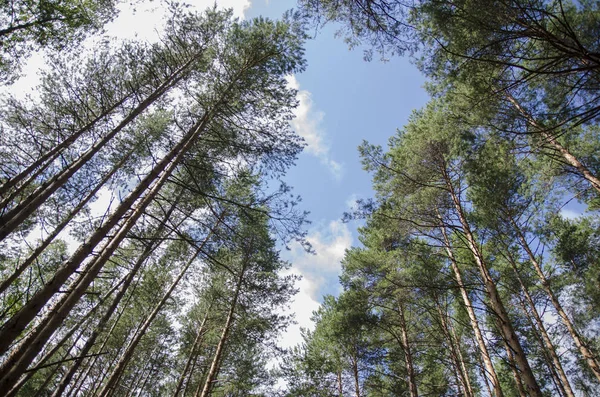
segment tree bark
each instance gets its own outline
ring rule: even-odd
[[[68,224],[85,206],[125,163],[134,151],[131,150],[114,166],[109,173],[105,175],[92,191],[88,193],[60,224],[55,227],[54,229],[34,251],[11,275],[0,284],[0,293],[4,292],[18,277],[22,274],[52,242]]]
[[[475,338],[486,372],[490,379],[495,397],[504,397],[497,374],[494,368],[482,333],[470,298],[464,284],[461,273],[451,248],[450,241],[445,227],[442,222],[440,226],[444,241],[444,246],[447,254],[458,286],[466,309],[469,317],[471,327],[473,330]]]
[[[183,370],[179,378],[173,397],[177,397],[180,391],[182,390],[186,375],[190,369],[192,362],[193,362],[200,345],[202,344],[202,340],[205,333],[206,322],[208,321],[209,314],[212,307],[212,301],[208,307],[206,311],[203,319],[198,330],[198,332]]]
[[[207,397],[210,395],[213,385],[216,380],[216,375],[220,368],[222,355],[234,320],[234,316],[239,296],[240,295],[245,272],[247,265],[246,260],[244,262],[237,281],[236,286],[228,314],[214,356],[206,379],[201,394],[200,392],[200,397]],[[195,396],[199,396],[197,392]]]
[[[112,393],[116,387],[118,381],[130,360],[137,346],[154,320],[174,291],[196,258],[210,238],[215,229],[217,228],[222,218],[220,218],[212,229],[206,238],[189,259],[162,298],[155,307],[129,344],[119,360],[115,368],[109,377],[105,385],[99,393],[99,397],[105,397]]]
[[[418,397],[417,385],[416,385],[413,361],[412,352],[408,335],[407,325],[405,320],[403,304],[398,301],[399,316],[401,332],[401,337],[404,351],[405,361],[405,365],[407,372],[407,377],[410,395],[412,397]]]
[[[504,339],[513,353],[517,364],[521,373],[529,394],[534,397],[542,397],[541,391],[518,338],[514,330],[510,319],[502,301],[495,282],[492,278],[467,221],[459,198],[455,191],[449,176],[444,170],[444,178],[458,217],[462,226],[465,237],[469,248],[481,274],[486,290],[489,296],[491,306],[497,317],[499,328]]]
[[[597,359],[585,344],[574,325],[571,321],[551,287],[547,279],[542,270],[541,266],[530,247],[520,228],[511,216],[510,221],[516,231],[520,244],[527,254],[541,283],[542,288],[549,297],[563,323],[567,328],[576,346],[599,382],[600,382],[600,366]]]
[[[526,397],[528,396],[523,385],[523,383],[513,355],[511,350],[507,343],[504,343],[505,348],[507,355],[508,362],[512,372],[518,392],[520,397]]]
[[[558,151],[568,164],[575,168],[592,186],[600,194],[600,179],[595,175],[566,148],[560,144],[556,138],[542,125],[535,120],[531,114],[524,109],[512,95],[507,92],[506,96],[509,101],[526,120],[529,125],[530,125],[541,134],[543,138],[553,149]]]

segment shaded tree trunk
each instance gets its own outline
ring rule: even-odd
[[[212,301],[205,313],[204,317],[200,325],[199,329],[187,360],[183,370],[179,378],[173,397],[177,397],[181,390],[182,390],[185,379],[188,372],[192,366],[192,363],[196,357],[197,352],[202,342],[203,337],[205,333],[206,322],[208,321],[209,314],[212,307]]]
[[[587,364],[594,374],[597,380],[600,382],[600,365],[596,357],[586,345],[565,311],[551,287],[549,282],[543,272],[541,266],[530,247],[520,228],[511,216],[510,221],[516,231],[520,244],[527,254],[531,262],[540,281],[542,288],[549,297],[563,323],[567,328],[576,346]]]
[[[105,397],[113,392],[126,367],[134,353],[137,346],[156,317],[162,309],[167,301],[169,299],[181,280],[185,275],[197,256],[202,250],[210,238],[213,232],[218,226],[222,218],[220,218],[212,229],[210,233],[189,259],[171,285],[157,304],[129,344],[124,352],[121,356],[116,366],[109,377],[105,385],[99,393],[99,397]]]

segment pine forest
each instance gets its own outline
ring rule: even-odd
[[[591,0],[287,0],[284,15],[242,17],[221,0],[197,6],[165,0],[13,0],[0,3],[0,396],[383,397],[387,396],[600,397],[600,2]],[[384,130],[387,146],[372,141],[369,129],[361,132],[362,145],[347,156],[359,160],[372,190],[348,208],[330,216],[353,228],[358,240],[344,250],[336,292],[319,296],[319,305],[291,348],[280,345],[287,329],[298,322],[289,309],[302,281],[288,252],[295,246],[308,255],[319,255],[319,247],[308,234],[312,211],[286,181],[290,173],[310,173],[297,164],[315,138],[294,127],[303,103],[300,89],[289,82],[310,70],[310,47],[332,28],[337,45],[364,58],[355,69],[405,58],[423,76],[428,100],[424,106],[411,106],[408,120],[396,119],[398,130]],[[149,2],[162,13],[156,40],[111,38],[105,33],[127,3],[137,7]],[[28,66],[33,58],[44,59],[33,90],[21,93],[19,82],[33,78]],[[574,217],[564,215],[573,204],[580,210]],[[263,0],[242,1],[245,10]],[[352,81],[343,92],[351,102]]]

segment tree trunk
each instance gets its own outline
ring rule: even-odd
[[[499,327],[504,339],[513,353],[517,364],[522,374],[523,379],[529,394],[534,397],[542,397],[541,391],[518,338],[514,330],[510,319],[502,301],[495,282],[492,278],[467,221],[459,198],[455,191],[448,174],[444,171],[444,178],[453,202],[458,217],[463,228],[463,232],[467,241],[467,244],[478,267],[482,277],[487,292],[489,296],[491,307],[495,313],[499,323]]]
[[[177,397],[180,391],[182,390],[186,375],[190,369],[200,345],[202,344],[202,340],[205,333],[206,322],[208,321],[209,314],[212,307],[212,301],[205,313],[204,317],[201,323],[199,328],[194,342],[184,368],[179,378],[173,397]]]
[[[541,134],[544,139],[553,149],[558,151],[568,164],[575,168],[592,186],[600,194],[600,179],[589,170],[584,164],[580,162],[578,158],[571,154],[568,149],[561,145],[555,137],[542,125],[535,120],[532,115],[525,110],[511,94],[506,93],[506,97],[511,103],[526,120],[529,125],[530,125]]]
[[[418,397],[417,384],[416,386],[412,353],[408,336],[408,332],[404,314],[404,310],[403,306],[401,302],[398,303],[400,325],[401,331],[401,337],[404,351],[405,355],[405,364],[407,372],[408,383],[410,395],[412,397]]]
[[[234,315],[241,289],[247,264],[244,262],[237,281],[235,290],[231,305],[216,350],[206,379],[201,394],[200,392],[200,397],[207,397],[210,395],[213,385],[216,380],[216,375],[220,368],[221,359],[234,319]],[[195,396],[199,396],[197,392]]]
[[[486,379],[489,375],[495,397],[504,397],[497,374],[494,368],[482,333],[470,298],[463,282],[461,273],[451,248],[450,241],[445,228],[442,222],[440,227],[444,240],[444,244],[446,252],[450,261],[453,272],[469,317],[471,327],[473,330],[476,342],[487,374]],[[441,217],[438,215],[441,222]]]
[[[143,101],[116,127],[108,134],[86,151],[76,160],[52,178],[45,182],[24,200],[15,207],[0,217],[0,242],[13,231],[50,197],[55,192],[62,186],[98,152],[107,144],[125,127],[134,120],[170,89],[186,76],[186,71],[196,58],[192,58],[175,72]]]
[[[341,370],[338,370],[337,373],[337,382],[339,397],[343,397],[343,391],[342,378],[342,374]]]
[[[517,233],[521,246],[526,252],[540,280],[542,288],[549,297],[559,316],[564,324],[567,328],[576,346],[599,382],[600,382],[600,366],[597,359],[584,343],[574,325],[571,321],[551,287],[542,270],[541,266],[530,247],[521,230],[511,216],[510,221]]]
[[[103,249],[98,257],[90,263],[77,281],[72,285],[76,286],[48,314],[49,319],[33,332],[34,342],[15,352],[4,364],[1,371],[0,388],[14,385],[15,380],[43,347],[46,342],[75,305],[97,275],[162,187],[196,139],[205,130],[211,112],[207,112],[191,130],[153,169],[121,204],[110,217],[108,221],[89,237],[61,267],[50,281],[16,314],[4,325],[0,339],[0,345],[4,351],[58,290],[109,231],[128,211],[136,200],[151,184],[156,179],[156,183],[134,208],[117,233]]]
[[[456,379],[460,390],[461,388],[465,397],[473,397],[468,378],[468,373],[463,372],[464,366],[464,362],[462,366],[457,350],[461,349],[460,347],[450,331],[448,323],[448,318],[442,309],[437,296],[433,299],[435,299],[436,308],[440,319],[440,323],[442,327],[442,331],[448,343],[449,349],[450,357],[455,368]]]
[[[99,397],[105,397],[114,391],[118,381],[134,353],[135,349],[156,317],[172,294],[187,271],[210,238],[215,229],[217,228],[222,218],[220,218],[210,232],[206,238],[189,259],[162,298],[155,307],[127,347],[125,351],[121,356],[115,368],[109,377],[105,385],[99,393]]]
[[[526,397],[529,395],[525,391],[522,380],[513,355],[511,350],[507,343],[504,343],[505,348],[507,355],[508,362],[512,372],[518,392],[520,397]]]
[[[68,137],[59,144],[50,149],[34,162],[18,174],[8,180],[0,186],[0,197],[5,196],[11,188],[15,186],[26,178],[28,178],[11,194],[10,199],[16,194],[20,193],[26,187],[57,158],[63,150],[67,148],[86,132],[90,130],[97,122],[108,116],[134,94],[132,93],[126,95],[105,110],[91,121],[73,134]],[[3,207],[6,203],[5,199],[1,206]]]
[[[24,262],[6,279],[0,284],[0,293],[4,292],[10,285],[15,280],[21,275],[50,244],[68,224],[85,206],[125,163],[134,151],[132,150],[126,154],[96,186],[91,192],[87,194],[73,210],[69,214],[44,240]]]
[[[135,263],[126,278],[125,282],[109,306],[80,351],[80,356],[86,356],[94,345],[97,338],[103,331],[126,292],[138,271],[156,248],[160,245],[160,240],[157,244],[153,242],[147,245],[144,251]],[[64,391],[83,362],[83,359],[74,361],[75,362],[64,375],[51,396],[56,397],[62,396]],[[162,229],[176,205],[173,205],[164,219],[163,224],[159,225],[158,230],[154,233],[156,238],[162,233]]]
[[[354,377],[355,387],[355,391],[356,397],[361,397],[360,390],[359,374],[358,367],[358,359],[355,355],[352,359],[352,368]]]
[[[469,372],[466,366],[466,361],[465,363],[464,357],[462,353],[460,344],[460,340],[457,336],[451,321],[448,321],[448,327],[452,338],[456,344],[456,349],[462,373],[466,382],[466,387],[468,392],[468,396],[473,397],[475,396],[470,379]]]
[[[563,394],[569,397],[575,397],[574,393],[559,358],[555,347],[548,334],[542,319],[539,314],[532,298],[517,269],[516,265],[512,256],[508,253],[508,259],[524,294],[525,300],[528,304],[530,309],[528,313],[523,303],[523,309],[528,318],[532,313],[537,328],[541,335],[542,341],[542,345],[545,349],[546,353],[551,357],[551,365],[559,378],[557,381],[558,385],[562,390]]]

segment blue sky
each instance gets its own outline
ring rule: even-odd
[[[340,290],[338,279],[341,260],[346,248],[358,244],[356,223],[344,224],[339,220],[356,198],[372,197],[371,176],[362,170],[357,146],[364,140],[385,146],[389,137],[404,125],[412,111],[423,106],[427,101],[428,97],[423,87],[425,80],[415,66],[406,58],[396,57],[385,63],[379,61],[365,62],[360,48],[350,51],[342,39],[334,37],[337,26],[327,26],[306,44],[307,71],[294,77],[293,83],[299,91],[300,106],[297,112],[297,118],[292,124],[298,133],[304,136],[309,145],[293,169],[289,171],[286,180],[303,199],[303,207],[310,212],[309,240],[317,251],[316,255],[305,254],[298,246],[284,256],[293,263],[293,272],[301,274],[300,291],[292,308],[299,324],[291,328],[281,342],[287,346],[300,342],[299,326],[310,327],[310,314],[316,309],[324,294],[337,294]],[[286,10],[296,6],[295,0],[254,0],[244,14],[248,19],[260,15],[277,18]]]

